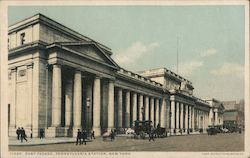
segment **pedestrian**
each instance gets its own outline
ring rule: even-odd
[[[85,130],[82,130],[81,136],[83,140],[82,143],[83,145],[83,141],[86,146],[87,133]]]
[[[113,130],[111,130],[110,137],[111,137],[111,141],[113,141],[115,139],[115,135]]]
[[[149,141],[153,140],[154,142],[154,135],[153,130],[152,128],[149,134]]]
[[[33,136],[32,129],[31,130],[30,137],[32,140]]]
[[[91,135],[91,139],[94,138],[95,140],[95,131],[92,131]]]
[[[79,145],[77,144],[81,145],[81,133],[80,129],[78,129],[77,134],[76,141],[76,145]]]
[[[27,139],[27,136],[23,127],[22,126],[20,131],[21,137],[21,142],[23,142],[23,139],[26,140],[26,143],[27,141],[26,137]]]
[[[20,140],[20,127],[18,127],[17,131],[16,129],[17,139]]]
[[[44,129],[40,129],[39,133],[40,135],[40,139],[43,139],[44,137]]]

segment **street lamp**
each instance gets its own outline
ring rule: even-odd
[[[142,122],[145,118],[144,115],[145,112],[144,111],[145,108],[143,107],[145,106],[141,107],[142,118]]]
[[[189,122],[190,118],[190,114],[188,114],[188,127],[187,131],[188,129],[187,133],[190,134],[189,132],[190,132],[189,126],[190,128],[190,122],[189,124],[190,120]]]
[[[169,126],[170,130],[170,137],[171,135],[171,122],[172,112],[170,110],[169,115],[170,117],[169,122],[170,128]]]
[[[86,102],[87,112],[87,133],[89,136],[89,132],[90,128],[89,130],[90,127],[89,123],[89,119],[90,105],[90,98],[86,98]]]

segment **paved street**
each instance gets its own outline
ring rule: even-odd
[[[28,146],[10,146],[10,150],[15,151],[244,151],[244,133],[240,134],[236,133],[228,133],[226,134],[221,134],[209,136],[205,134],[201,135],[175,136],[155,139],[154,143],[147,140],[134,139],[123,137],[116,137],[116,140],[114,142],[108,141],[103,141],[100,137],[91,142],[87,143],[87,145],[76,146],[75,143],[55,144],[44,145]]]

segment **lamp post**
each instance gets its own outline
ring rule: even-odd
[[[145,113],[144,110],[145,108],[143,107],[145,106],[141,107],[142,119],[142,121],[145,120],[144,113]]]
[[[172,116],[172,112],[170,110],[169,114],[170,118],[169,122],[170,128],[169,126],[170,130],[170,137],[171,135],[171,125],[172,127],[171,122]]]
[[[86,102],[87,112],[87,135],[89,135],[89,132],[90,128],[89,130],[90,126],[89,123],[89,119],[90,105],[90,98],[86,98]]]
[[[188,132],[190,132],[190,128],[189,130],[190,124],[190,120],[189,122],[190,118],[190,114],[188,114],[188,127],[187,131],[188,129],[187,134],[191,134]]]

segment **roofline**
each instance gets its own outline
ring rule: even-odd
[[[68,33],[81,39],[94,42],[103,49],[104,49],[110,54],[112,54],[111,50],[112,49],[108,47],[88,37],[83,35],[76,31],[48,17],[40,13],[38,13],[30,17],[24,19],[13,24],[9,25],[8,32],[9,33],[13,32],[20,29],[24,27],[28,27],[25,25],[29,24],[32,25],[30,24],[40,23],[53,25],[53,27],[55,27],[60,30],[65,31]]]
[[[137,72],[141,74],[144,72],[149,71],[159,70],[163,70],[164,71],[162,75],[168,74],[166,75],[172,75],[170,76],[180,80],[180,81],[184,81],[183,80],[188,82],[188,84],[192,85],[192,82],[178,74],[164,67],[160,67],[162,68],[156,68],[140,71]],[[153,75],[148,75],[151,76],[155,76]],[[168,72],[170,73],[167,73]]]

